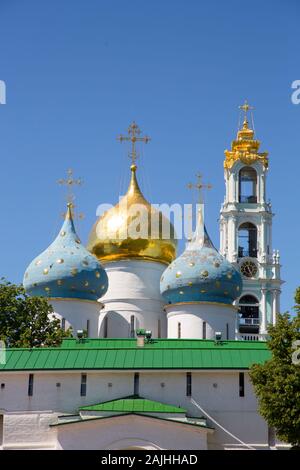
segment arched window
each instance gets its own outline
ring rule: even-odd
[[[259,303],[256,297],[249,295],[245,295],[239,299],[239,332],[242,333],[250,333],[257,334],[259,331]]]
[[[130,338],[134,338],[135,336],[135,317],[136,316],[132,315],[130,317]]]
[[[239,173],[239,202],[244,203],[257,203],[257,174],[255,169],[251,167],[243,167]]]
[[[248,256],[257,258],[257,229],[255,225],[249,222],[245,223],[241,224],[238,230],[238,255],[240,258]]]

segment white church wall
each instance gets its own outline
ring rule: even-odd
[[[88,337],[98,337],[98,325],[99,317],[102,306],[102,304],[96,301],[83,300],[77,299],[50,299],[49,302],[52,306],[54,311],[54,316],[60,319],[61,322],[64,317],[65,321],[65,329],[72,328],[73,330],[73,334],[76,335],[77,330],[88,330]]]
[[[65,449],[87,449],[91,450],[108,449],[131,449],[135,448],[158,449],[194,449],[205,450],[207,446],[206,430],[192,426],[180,424],[175,424],[170,422],[147,418],[140,416],[129,415],[131,416],[116,417],[109,419],[104,419],[57,427],[58,448]]]
[[[174,304],[166,305],[165,308],[167,314],[168,324],[168,338],[178,338],[179,326],[180,323],[180,337],[187,339],[203,339],[203,322],[206,322],[206,339],[215,339],[215,332],[222,332],[222,339],[235,339],[235,330],[237,310],[234,306],[230,305],[218,304],[200,302],[198,303]],[[228,330],[228,338],[227,337]]]
[[[134,316],[135,320],[134,328],[145,328],[151,330],[154,337],[167,337],[167,323],[165,314],[163,310],[164,301],[160,293],[160,278],[165,268],[165,264],[149,261],[127,260],[121,260],[105,264],[105,268],[109,279],[109,286],[108,290],[101,300],[105,306],[101,314],[99,324],[99,336],[103,338],[105,329],[104,322],[106,316],[108,321],[107,328],[107,337],[111,337],[115,338],[120,337],[126,338],[130,337],[131,327],[131,317]]]
[[[106,373],[99,373],[84,371],[87,375],[87,383],[86,396],[80,396],[81,380],[81,371],[75,372],[66,372],[62,373],[58,372],[40,373],[34,373],[33,396],[28,396],[28,380],[29,374],[20,373],[6,374],[1,374],[1,382],[5,384],[5,389],[0,390],[0,410],[14,411],[31,410],[29,411],[52,410],[62,413],[77,413],[79,407],[88,404],[97,403],[125,396],[132,395],[134,390],[134,372]],[[59,383],[59,388],[55,385]]]
[[[30,448],[31,449],[45,449],[54,448],[56,444],[56,430],[48,426],[57,419],[57,415],[53,413],[45,411],[41,412],[33,412],[27,411],[23,412],[8,413],[4,414],[4,424],[2,448],[9,450]]]
[[[52,444],[53,438],[51,432],[48,437],[47,423],[53,422],[54,414],[77,413],[80,406],[121,398],[134,394],[134,371],[123,372],[113,371],[83,371],[87,376],[87,392],[85,397],[80,397],[81,371],[75,372],[46,372],[34,374],[33,397],[28,397],[28,374],[20,373],[11,373],[1,374],[1,382],[5,384],[5,388],[0,390],[0,412],[4,414],[4,445],[12,443],[36,442]],[[245,370],[245,397],[239,397],[239,371],[230,371],[213,370],[209,371],[192,371],[192,398],[223,426],[246,442],[251,444],[267,445],[268,439],[267,425],[257,413],[257,404],[247,372]],[[178,371],[151,371],[139,371],[139,395],[147,398],[182,407],[187,410],[189,417],[203,417],[202,412],[190,402],[190,397],[186,396],[186,370]],[[225,445],[230,446],[237,445],[234,440],[216,428],[215,434],[209,438],[211,447],[218,448]],[[33,432],[28,433],[29,427]],[[62,385],[56,388],[57,383]],[[14,426],[17,427],[14,435]]]

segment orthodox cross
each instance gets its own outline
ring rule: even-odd
[[[240,108],[244,113],[244,121],[247,120],[247,115],[248,111],[251,111],[255,108],[249,105],[247,100],[245,100],[244,104],[239,106],[239,110]]]
[[[146,144],[151,140],[149,136],[140,137],[141,131],[137,124],[136,124],[134,120],[133,123],[129,126],[128,130],[128,134],[127,136],[119,135],[117,138],[118,141],[122,143],[123,141],[127,141],[131,142],[131,152],[129,152],[129,157],[132,161],[132,165],[135,165],[138,157],[139,156],[136,150],[136,142],[143,142]]]
[[[70,205],[71,210],[73,218],[74,217],[76,217],[74,213],[75,206],[74,199],[75,201],[75,196],[73,190],[73,186],[81,186],[83,182],[81,178],[77,178],[77,179],[73,177],[73,170],[68,168],[67,173],[67,177],[64,179],[59,179],[57,182],[59,185],[68,187],[67,188],[67,195],[66,193],[67,204]],[[76,216],[80,219],[84,219],[84,213],[80,213]],[[66,213],[65,214],[64,212],[63,217],[65,217]]]
[[[212,188],[212,185],[210,184],[204,184],[202,181],[202,174],[198,173],[196,174],[197,180],[197,182],[193,184],[194,183],[190,183],[186,186],[190,189],[194,189],[198,190],[199,198],[199,204],[203,204],[203,197],[202,190],[204,189],[208,189],[208,190]]]

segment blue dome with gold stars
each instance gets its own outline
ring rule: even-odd
[[[174,261],[169,266],[164,272],[161,278],[160,286],[161,292],[164,298],[169,304],[183,302],[213,302],[231,304],[240,295],[242,288],[242,279],[240,274],[215,248],[208,235],[202,219],[202,212],[200,211],[199,219],[196,230],[191,241],[187,245],[185,251]]]
[[[72,205],[68,203],[68,208],[65,220],[57,237],[47,249],[30,263],[25,273],[23,282],[26,292],[31,295],[48,297],[49,298],[75,298],[95,301],[106,293],[108,286],[108,278],[106,272],[98,261],[81,243],[76,233],[72,216]]]

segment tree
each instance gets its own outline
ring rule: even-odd
[[[27,295],[22,285],[16,285],[8,282],[0,278],[0,340],[4,340],[7,346],[12,347],[28,347],[59,346],[63,338],[71,336],[71,330],[64,331],[61,327],[59,319],[55,318],[51,319],[51,315],[53,311],[52,307],[44,297],[31,297]]]
[[[253,365],[250,370],[250,377],[254,387],[259,403],[259,411],[270,427],[274,427],[277,435],[280,440],[291,444],[296,447],[300,446],[300,346],[299,342],[300,338],[300,288],[297,288],[295,296],[295,300],[296,304],[294,308],[296,313],[293,317],[287,313],[277,315],[277,321],[275,326],[270,325],[268,330],[269,336],[267,343],[272,355],[271,359],[262,364]],[[297,345],[294,343],[298,341]]]

